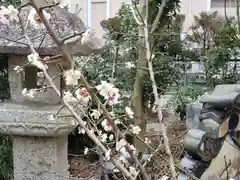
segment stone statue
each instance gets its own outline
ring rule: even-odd
[[[239,142],[240,128],[239,118],[240,112],[240,101],[239,97],[240,91],[240,84],[229,84],[225,85],[219,85],[210,93],[204,94],[200,99],[200,103],[202,103],[202,108],[198,111],[199,106],[188,110],[189,117],[194,117],[198,112],[199,114],[197,126],[188,128],[191,128],[185,137],[185,144],[186,154],[181,162],[181,166],[202,180],[211,179],[224,179],[234,177],[238,175],[238,170],[240,166],[238,162],[240,158],[240,140]],[[183,180],[188,179],[184,175],[180,175],[178,180]]]

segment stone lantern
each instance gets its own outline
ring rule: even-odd
[[[67,148],[67,139],[68,135],[77,125],[75,121],[69,114],[68,109],[64,109],[56,116],[54,116],[61,106],[61,99],[49,86],[40,70],[33,66],[25,66],[22,72],[18,73],[14,70],[15,66],[20,66],[27,63],[27,55],[31,54],[28,46],[24,38],[19,24],[1,25],[0,32],[0,53],[8,56],[8,77],[11,99],[0,103],[0,133],[13,136],[13,142],[14,180],[66,180],[69,176],[68,171]],[[51,15],[50,23],[59,38],[64,38],[74,34],[86,31],[84,24],[76,15],[71,14],[64,9],[59,7],[53,7],[49,12]],[[59,54],[59,50],[51,37],[45,28],[41,29],[36,29],[29,24],[28,33],[30,38],[40,56],[44,57]],[[81,56],[86,56],[93,53],[99,52],[102,48],[103,42],[98,38],[93,36],[88,44],[80,45],[74,48],[73,54]],[[22,93],[23,89],[31,89],[38,88],[43,85],[47,88],[42,91],[38,92],[33,98],[24,96]],[[48,72],[52,78],[62,72],[56,62],[48,65]],[[63,82],[62,83],[61,77],[56,77],[54,82],[60,90]],[[25,22],[29,9],[24,8],[20,15]],[[62,61],[60,58],[58,62]]]

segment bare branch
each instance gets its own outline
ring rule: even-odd
[[[61,54],[60,54],[53,56],[49,57],[45,57],[43,60],[43,62],[47,64],[60,62],[62,60],[60,58],[64,55]]]
[[[72,67],[72,60],[71,55],[63,45],[61,40],[57,37],[46,18],[43,13],[42,9],[37,7],[36,3],[37,4],[36,0],[32,0],[32,5],[35,9],[39,15],[43,23],[45,24],[46,28],[53,39],[60,48],[61,48],[63,57],[67,62],[71,63],[71,69]],[[84,129],[86,133],[93,141],[104,153],[108,152],[108,150],[100,141],[94,133],[93,133],[86,127],[84,122],[81,118],[74,110],[72,106],[67,101],[63,99],[64,104],[69,110],[80,126]],[[125,137],[120,131],[112,119],[109,113],[106,108],[101,102],[93,90],[93,89],[88,83],[83,75],[82,74],[80,79],[81,79],[86,88],[90,93],[93,100],[100,106],[103,111],[103,113],[107,119],[109,119],[111,124],[118,136],[125,139]],[[126,168],[117,161],[114,157],[110,157],[112,161],[116,168],[120,170],[126,178],[130,180],[134,180],[134,177],[132,177]],[[126,149],[132,157],[140,169],[141,172],[145,178],[147,180],[149,179],[141,164],[135,156],[129,144],[126,144]],[[45,77],[49,82],[53,89],[57,94],[59,96],[61,96],[61,93],[46,70],[45,68],[43,71]],[[27,34],[26,27],[22,26],[25,38],[26,38],[29,45],[32,53],[36,53],[36,51],[30,39]]]
[[[42,10],[48,8],[54,7],[59,5],[61,3],[59,2],[54,3],[56,4],[52,4],[44,6],[40,8]]]
[[[149,39],[149,34],[148,25],[149,24],[145,23],[145,29],[144,27],[145,33],[145,39],[146,53],[146,57],[148,60],[148,65],[150,77],[152,84],[153,92],[155,100],[155,104],[158,108],[158,115],[159,123],[161,127],[164,143],[165,150],[168,156],[169,160],[169,166],[171,171],[172,177],[173,180],[177,180],[177,174],[175,168],[173,157],[171,153],[170,145],[169,144],[169,140],[167,136],[166,128],[162,121],[163,118],[162,113],[161,107],[161,103],[159,95],[157,91],[157,87],[154,75],[152,60],[151,56],[152,54]],[[146,15],[145,22],[147,22],[149,10],[148,7],[148,0],[146,0]],[[161,5],[162,9],[164,8],[163,4]],[[160,16],[156,18],[159,20]],[[165,0],[162,1],[166,3]],[[160,15],[162,14],[161,12]]]
[[[153,23],[152,26],[150,33],[150,34],[154,33],[155,29],[156,30],[159,23],[159,21],[163,13],[164,7],[166,6],[167,0],[162,0],[161,4],[159,8],[159,10]]]
[[[133,7],[133,0],[131,0],[130,3],[130,7],[135,20],[137,23],[137,24],[141,26],[145,24],[139,20],[137,16]]]
[[[90,93],[93,100],[98,104],[103,111],[103,113],[108,120],[109,120],[111,125],[116,133],[117,133],[119,137],[125,139],[124,135],[122,134],[112,119],[111,115],[109,113],[106,108],[101,102],[92,89],[92,88],[88,83],[83,75],[82,74],[81,79],[82,83],[84,84],[86,88]],[[37,11],[42,20],[46,27],[53,39],[57,44],[57,45],[61,47],[62,52],[64,59],[65,59],[72,64],[72,59],[70,54],[69,53],[62,44],[62,43],[55,34],[53,30],[50,26],[50,25],[44,16],[43,12],[36,7],[36,0],[32,0],[33,4],[33,6]],[[127,144],[126,149],[130,154],[131,155],[133,155],[132,157],[136,162],[139,166],[142,174],[147,173],[144,171],[143,173],[142,170],[144,169],[138,160],[133,154],[132,151],[132,150]],[[127,177],[128,177],[128,174],[122,173]],[[69,108],[67,105],[66,106]],[[75,116],[74,113],[73,115]],[[78,120],[77,117],[76,119]],[[89,137],[91,138],[90,135]]]
[[[81,32],[79,33],[75,33],[72,35],[61,40],[63,43],[64,43],[69,40],[73,38],[75,38],[73,39],[75,40],[70,42],[73,43],[79,40],[80,38],[81,40],[82,34],[85,32]],[[81,36],[79,37],[76,36]]]
[[[73,108],[67,101],[63,99],[63,102],[64,104],[69,110],[79,124],[85,131],[86,133],[94,142],[105,154],[108,150],[100,141],[96,136],[96,135],[89,130],[85,125],[84,122],[79,115],[75,112]],[[120,164],[114,157],[111,157],[111,159],[116,168],[117,168],[130,180],[134,180],[134,179],[130,174],[127,169]],[[56,92],[58,96],[61,96],[61,93],[46,70],[43,70],[43,72],[46,78],[49,82],[55,92]],[[20,20],[21,26],[23,30],[24,35],[29,45],[30,49],[32,53],[36,53],[36,51],[29,37],[28,36],[26,29],[27,25],[26,27],[23,27],[23,24],[21,18]],[[36,6],[36,5],[35,1],[32,1],[34,6]],[[41,16],[45,18],[43,14],[41,12]],[[54,38],[55,36],[53,32],[51,32],[53,36]],[[67,57],[69,57],[68,55]]]

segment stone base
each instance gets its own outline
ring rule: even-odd
[[[13,149],[14,171],[14,180],[68,180],[68,161],[67,156],[68,134],[75,128],[77,124],[73,117],[69,115],[69,110],[65,109],[59,113],[57,117],[53,116],[61,106],[54,106],[43,104],[38,104],[34,103],[30,104],[18,104],[11,102],[5,102],[0,104],[0,133],[12,136],[13,138]]]
[[[14,180],[68,180],[68,175],[67,143],[67,136],[57,138],[37,137],[33,137],[13,136],[13,148],[14,170]]]

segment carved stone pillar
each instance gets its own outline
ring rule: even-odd
[[[33,103],[27,105],[11,103],[0,103],[0,133],[10,135],[13,137],[13,149],[14,171],[14,180],[64,180],[68,179],[69,173],[68,174],[67,145],[67,136],[76,126],[74,119],[70,117],[64,116],[63,111],[59,116],[62,118],[55,119],[52,115],[60,108],[57,106],[37,105]]]

